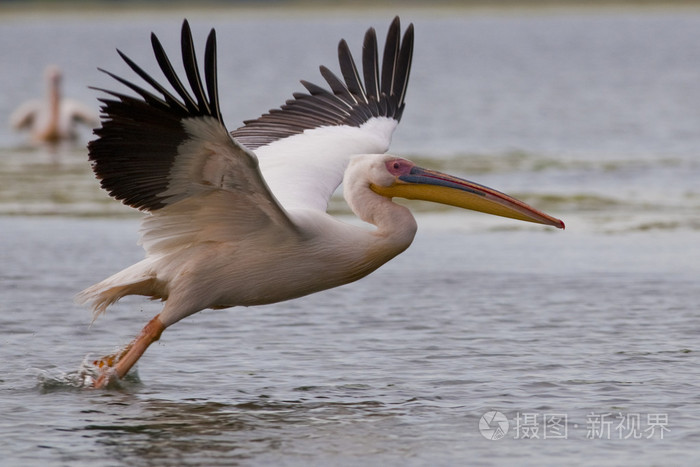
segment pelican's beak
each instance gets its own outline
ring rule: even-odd
[[[395,183],[388,187],[371,185],[371,189],[381,195],[389,197],[399,197],[409,199],[425,200],[524,221],[548,225],[563,229],[565,225],[562,221],[533,208],[521,201],[491,188],[450,175],[414,166],[408,173],[397,176]]]

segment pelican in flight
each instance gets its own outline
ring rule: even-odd
[[[99,118],[95,111],[76,100],[62,97],[61,90],[62,72],[56,65],[49,65],[45,71],[45,77],[47,84],[47,93],[44,99],[34,99],[26,102],[19,106],[10,116],[10,125],[16,130],[29,130],[32,143],[48,143],[55,144],[64,140],[73,140],[77,138],[77,125],[84,124],[95,128],[99,123]]]
[[[165,301],[163,308],[124,349],[94,362],[98,370],[92,386],[103,387],[111,380],[122,378],[165,329],[199,310],[271,304],[346,284],[364,277],[409,247],[417,230],[416,222],[409,209],[393,202],[392,198],[422,199],[564,229],[563,222],[498,191],[473,182],[420,167],[406,159],[385,153],[403,112],[414,41],[414,25],[409,25],[402,38],[398,16],[389,28],[380,65],[375,29],[369,29],[364,38],[361,73],[343,39],[337,48],[342,79],[323,66],[319,69],[331,90],[303,81],[307,93],[297,93],[283,105],[229,133],[219,107],[215,30],[210,31],[204,53],[204,80],[200,74],[190,27],[185,19],[181,34],[182,59],[189,91],[174,70],[158,38],[150,35],[157,63],[174,91],[169,91],[119,50],[122,60],[153,89],[146,89],[113,74],[106,73],[136,93],[136,97],[102,89],[102,126],[94,131],[98,138],[89,143],[89,155],[95,174],[112,197],[147,213],[142,225],[140,242],[146,251],[145,259],[82,291],[77,302],[91,304],[95,317],[124,296],[136,294]],[[348,224],[326,213],[328,201],[342,181],[345,199],[356,216],[372,226]]]

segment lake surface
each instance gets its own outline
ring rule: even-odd
[[[75,293],[143,257],[138,241],[139,216],[103,194],[92,177],[83,143],[53,151],[28,146],[23,137],[0,125],[0,408],[0,465],[92,466],[207,465],[694,465],[700,460],[700,325],[698,305],[700,290],[700,10],[689,8],[524,10],[520,11],[398,9],[404,23],[415,22],[417,42],[406,110],[391,151],[521,197],[567,222],[564,233],[500,218],[415,204],[420,231],[411,249],[362,281],[298,300],[264,307],[201,312],[172,327],[142,358],[136,372],[117,388],[97,392],[80,387],[82,363],[127,343],[161,307],[137,297],[124,299],[91,325],[90,312],[72,303]],[[375,26],[382,38],[394,11],[229,10],[7,14],[0,17],[0,43],[22,45],[0,49],[0,116],[42,91],[43,66],[55,62],[65,69],[67,95],[97,105],[91,85],[120,89],[95,70],[98,66],[130,76],[114,51],[117,47],[152,71],[148,34],[156,30],[167,49],[177,51],[181,18],[187,15],[200,42],[210,26],[218,29],[222,110],[230,128],[284,102],[304,79],[321,83],[316,67],[323,62],[335,70],[335,42],[343,36],[357,52],[366,27]],[[334,214],[350,216],[340,199],[331,203]]]

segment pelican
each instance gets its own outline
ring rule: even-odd
[[[89,143],[89,158],[102,187],[114,198],[147,214],[142,223],[140,242],[146,251],[145,259],[84,290],[77,297],[78,302],[91,304],[95,318],[123,296],[136,294],[164,301],[163,310],[149,321],[138,336],[122,350],[94,361],[97,373],[90,382],[96,389],[122,378],[165,329],[200,310],[262,305],[292,299],[359,280],[405,250],[412,242],[418,226],[409,209],[393,202],[392,198],[422,199],[564,229],[563,222],[496,190],[456,177],[419,167],[408,160],[385,153],[402,114],[412,57],[415,30],[410,24],[402,37],[398,16],[389,27],[380,68],[375,29],[369,28],[364,37],[361,75],[344,39],[337,46],[342,79],[323,66],[319,69],[331,90],[301,80],[308,93],[297,93],[282,106],[230,132],[224,124],[219,104],[215,29],[209,33],[204,54],[204,81],[200,74],[188,20],[183,21],[180,47],[189,91],[174,70],[157,36],[150,34],[156,60],[175,93],[170,92],[118,49],[119,56],[154,90],[149,90],[101,69],[135,93],[137,97],[102,89],[102,126],[94,131],[98,138]],[[354,214],[369,225],[343,222],[326,213],[328,200],[342,181],[345,198]]]
[[[62,97],[61,92],[62,73],[59,67],[50,64],[44,72],[47,85],[47,93],[45,99],[34,99],[26,102],[19,106],[10,116],[10,124],[16,131],[29,129],[32,142],[37,143],[49,143],[54,144],[64,140],[74,140],[77,136],[76,128],[80,123],[93,127],[99,125],[99,118],[95,111],[76,100]]]

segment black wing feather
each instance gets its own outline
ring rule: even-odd
[[[193,39],[189,23],[185,21],[182,28],[181,39],[182,58],[185,70],[189,83],[195,94],[197,101],[197,106],[208,114],[212,114],[207,101],[205,92],[203,88],[195,53]]]
[[[409,80],[409,74],[412,62],[414,37],[413,30],[413,25],[409,25],[405,34],[398,59],[398,65],[396,69],[396,78],[394,82],[394,87],[393,92],[399,105],[397,112],[399,112],[398,119],[400,119],[404,106],[404,102]]]
[[[363,85],[353,58],[346,41],[345,40],[341,40],[338,46],[338,50],[339,62],[344,79],[347,84],[348,91],[362,101],[366,103],[367,97]]]
[[[150,85],[155,89],[162,94],[165,100],[169,105],[180,106],[183,110],[187,111],[187,108],[181,103],[168,91],[127,56],[119,50],[116,50],[122,59],[126,62],[128,66]],[[134,90],[147,99],[147,95],[154,97],[152,94],[146,92],[143,88],[139,88],[125,80],[111,73],[100,69],[100,70]]]
[[[222,121],[218,94],[217,63],[216,36],[215,31],[212,30],[207,39],[205,50],[205,77],[207,88],[207,92],[211,101],[210,104],[210,112],[217,120]]]
[[[396,72],[400,44],[400,25],[396,17],[391,25],[387,34],[383,57],[381,84],[381,93],[389,96],[394,88],[394,80],[396,76]]]
[[[370,28],[366,33],[363,45],[363,71],[367,93],[377,101],[380,99],[379,85],[378,50],[376,34],[374,28]]]
[[[188,112],[197,112],[197,105],[192,98],[180,80],[171,63],[163,47],[155,34],[151,34],[151,39],[152,45],[156,59],[163,73],[171,85],[184,101]],[[187,24],[186,20],[183,24]]]
[[[166,101],[136,85],[128,81],[105,70],[98,68],[99,70],[133,90],[143,98],[147,102],[155,107],[162,108],[167,108],[169,104]],[[128,97],[111,91],[99,88],[92,88],[100,91],[105,92],[119,98]]]
[[[205,53],[205,72],[206,91],[202,85],[195,57],[191,33],[186,20],[182,32],[183,64],[192,89],[190,94],[178,77],[157,37],[152,34],[151,39],[156,59],[163,73],[181,100],[169,92],[152,77],[121,52],[119,54],[134,72],[155,89],[159,96],[125,79],[103,70],[107,74],[137,93],[140,98],[100,89],[110,96],[101,98],[102,126],[93,132],[99,137],[88,144],[89,154],[93,169],[103,188],[112,196],[135,208],[152,211],[162,208],[167,204],[167,198],[162,194],[168,190],[171,169],[178,154],[178,147],[189,138],[182,120],[203,117],[212,117],[223,125],[219,107],[216,73],[216,60],[215,35],[212,29],[207,42]]]
[[[321,66],[320,71],[322,75],[329,85],[334,94],[339,98],[351,105],[355,104],[357,101],[344,83],[332,72],[325,66]]]
[[[390,25],[383,56],[381,82],[376,33],[372,27],[366,32],[363,45],[362,62],[362,76],[358,71],[346,42],[341,40],[338,47],[338,55],[343,81],[325,67],[320,67],[321,74],[330,87],[331,91],[305,81],[301,82],[310,94],[297,93],[280,108],[263,115],[257,119],[245,121],[244,125],[231,133],[236,140],[253,150],[307,130],[324,126],[348,125],[358,127],[374,117],[388,117],[399,121],[403,112],[406,91],[410,70],[413,47],[413,26],[409,24],[402,41],[400,34],[400,21],[397,16]],[[364,77],[364,85],[360,77]]]

